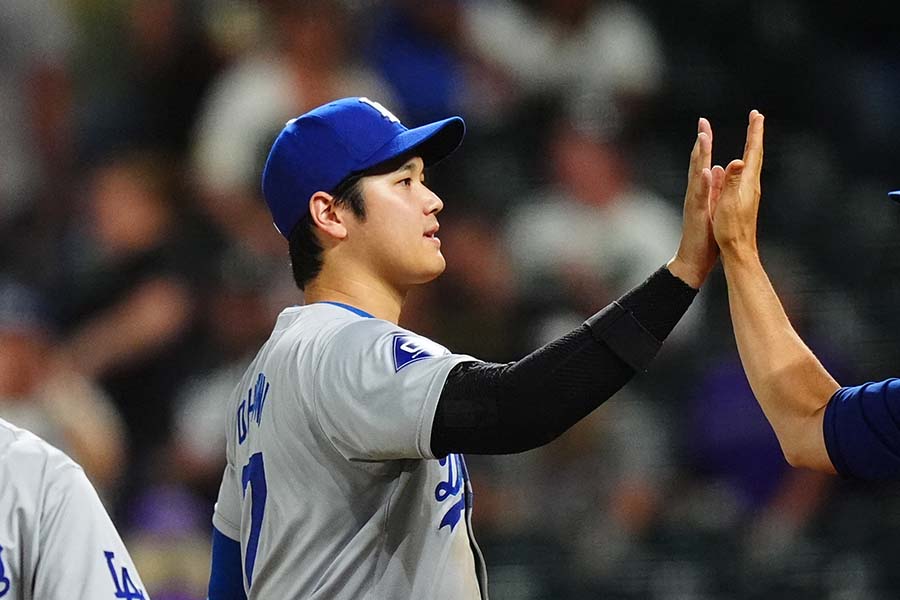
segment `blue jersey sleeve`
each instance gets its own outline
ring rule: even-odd
[[[843,476],[872,480],[900,479],[900,379],[889,379],[884,381],[839,389],[830,400],[824,416],[824,439],[829,456],[836,470]]]
[[[208,594],[208,600],[247,600],[244,590],[240,543],[226,536],[214,528],[213,532],[212,553],[212,562]]]

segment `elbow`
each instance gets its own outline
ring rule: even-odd
[[[786,461],[792,468],[802,468],[832,474],[837,473],[831,461],[824,443],[824,439],[820,431],[810,428],[805,428],[793,436],[788,436],[782,433],[778,435],[780,445]]]
[[[839,385],[825,373],[816,371],[815,375],[826,377],[827,382],[804,373],[805,363],[799,367],[793,366],[778,373],[756,393],[767,418],[774,429],[786,461],[793,467],[833,473],[835,472],[826,448],[824,432],[824,416],[828,402]]]
[[[837,472],[833,464],[827,454],[811,453],[811,452],[792,450],[787,450],[783,448],[785,459],[791,467],[796,468],[807,469],[828,474],[836,474]]]
[[[811,462],[807,449],[806,444],[802,443],[802,429],[795,428],[789,429],[782,426],[781,428],[775,427],[774,429],[783,455],[787,463],[794,468],[807,468]]]
[[[786,461],[792,468],[809,468],[810,464],[809,458],[805,454],[802,449],[794,446],[787,445],[782,441],[781,448]]]

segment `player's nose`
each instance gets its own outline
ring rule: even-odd
[[[425,204],[425,214],[438,214],[443,208],[444,204],[440,197],[429,189],[425,187],[425,196],[424,200]]]

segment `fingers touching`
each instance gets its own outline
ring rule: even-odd
[[[709,211],[713,224],[713,233],[722,252],[723,260],[727,260],[729,256],[745,256],[756,251],[756,230],[760,193],[760,179],[763,157],[763,115],[754,109],[749,115],[746,140],[742,159],[732,160],[724,169],[718,165],[712,168],[710,176]]]
[[[763,157],[763,143],[764,117],[758,110],[754,109],[749,114],[746,140],[742,159],[734,159],[724,168],[718,165],[711,168],[709,193],[709,209],[711,217],[714,217],[716,208],[723,190],[727,188],[737,192],[742,182],[747,183],[754,183],[757,189],[762,167]]]
[[[697,123],[697,133],[691,153],[683,215],[682,235],[678,250],[669,267],[672,272],[694,288],[699,288],[716,262],[718,252],[710,225],[708,210],[708,197],[712,180],[710,167],[712,151],[712,129],[708,120],[700,118]]]
[[[710,177],[709,208],[709,212],[712,217],[715,213],[717,204],[724,185],[725,171],[720,165],[715,165],[710,171]]]
[[[762,163],[763,116],[755,110],[750,113],[743,158],[730,161],[726,167],[711,165],[713,134],[710,122],[705,118],[698,118],[697,133],[691,154],[687,191],[685,199],[682,238],[676,257],[675,268],[685,266],[686,277],[699,286],[715,263],[718,253],[717,244],[727,243],[733,247],[744,242],[755,249],[755,226],[759,195],[759,175]]]

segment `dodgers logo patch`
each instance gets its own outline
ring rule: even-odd
[[[444,354],[445,350],[439,345],[424,338],[408,334],[396,334],[393,339],[393,353],[395,372],[397,372],[406,366],[415,362]]]

